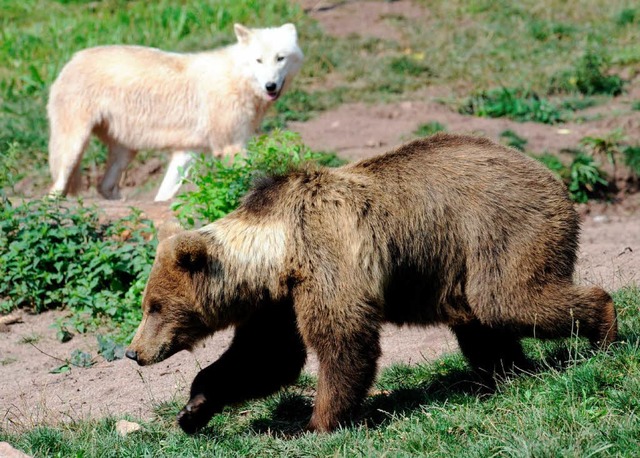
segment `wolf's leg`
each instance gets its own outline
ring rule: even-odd
[[[121,176],[135,156],[136,151],[127,148],[117,143],[108,143],[109,150],[106,171],[98,187],[100,194],[107,199],[114,200],[120,199],[120,191],[119,187]]]
[[[171,199],[176,193],[180,187],[183,179],[188,174],[188,165],[193,161],[194,157],[192,153],[185,151],[174,151],[172,155],[167,171],[156,196],[154,201],[165,201]]]
[[[306,360],[306,350],[297,328],[295,315],[291,303],[273,304],[257,312],[245,323],[237,327],[231,346],[218,360],[198,373],[192,384],[190,400],[178,415],[177,419],[180,426],[186,433],[192,433],[205,426],[214,414],[221,411],[224,406],[239,403],[249,399],[266,396],[275,392],[282,387],[296,381]]]
[[[52,119],[50,127],[51,131],[49,145],[49,166],[52,178],[54,183],[50,189],[49,195],[64,195],[77,192],[80,184],[80,163],[88,142],[91,132],[90,126],[80,124],[62,125]]]

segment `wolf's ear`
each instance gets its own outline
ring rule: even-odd
[[[184,231],[184,229],[175,221],[169,221],[162,224],[158,229],[158,241],[164,240],[172,236]]]
[[[197,232],[193,231],[186,231],[177,236],[173,242],[173,247],[177,266],[182,269],[193,272],[200,271],[205,267],[207,260],[207,247],[205,238]]]
[[[283,25],[280,28],[287,32],[292,34],[292,35],[297,41],[297,31],[296,26],[292,23],[287,23]]]
[[[235,25],[234,23],[234,30],[239,43],[243,44],[247,44],[250,40],[251,39],[252,31],[248,28],[240,24],[236,23]]]

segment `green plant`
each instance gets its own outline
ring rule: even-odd
[[[26,175],[26,170],[21,165],[21,151],[20,144],[15,141],[8,144],[4,154],[0,155],[0,194],[5,193],[7,189],[12,192],[15,184]]]
[[[547,153],[539,156],[534,157],[541,162],[559,177],[564,178],[566,174],[564,170],[567,170],[566,166],[563,164],[557,156],[552,154]]]
[[[117,342],[113,339],[109,337],[98,334],[96,337],[98,345],[98,353],[107,361],[113,361],[117,359],[123,359],[125,352],[125,346]]]
[[[0,285],[0,311],[6,312],[17,307],[27,307],[36,312],[59,307],[66,307],[74,312],[72,318],[58,323],[61,339],[68,328],[81,332],[105,322],[116,328],[121,338],[126,338],[134,329],[140,318],[139,302],[155,252],[154,229],[151,222],[141,218],[140,212],[132,209],[131,215],[110,223],[102,223],[97,209],[84,206],[82,202],[46,198],[42,200],[27,201],[14,205],[7,199],[2,199],[0,210],[0,277],[4,278]]]
[[[624,8],[615,16],[615,20],[616,24],[622,27],[635,23],[636,21],[640,19],[640,8]]]
[[[637,178],[640,177],[640,146],[626,146],[622,148],[622,153],[624,160],[625,164]]]
[[[581,139],[580,144],[588,148],[593,156],[601,156],[605,157],[613,167],[613,179],[615,182],[617,163],[617,158],[621,153],[621,148],[624,137],[622,129],[617,129],[607,134],[600,137],[592,136],[588,136]]]
[[[421,124],[413,131],[413,135],[419,137],[424,137],[432,135],[438,132],[446,131],[446,127],[442,124],[436,121],[432,121],[427,123]]]
[[[34,333],[35,334],[26,335],[21,337],[19,341],[19,343],[24,344],[33,344],[38,343],[42,336]]]
[[[634,100],[631,105],[631,109],[635,111],[640,111],[640,100]]]
[[[571,199],[579,203],[586,203],[590,198],[597,197],[601,197],[607,193],[608,182],[605,173],[600,169],[592,156],[580,153],[579,152],[573,160],[569,167],[568,174],[568,187]]]
[[[588,49],[578,61],[572,69],[560,73],[552,78],[551,85],[552,90],[572,92],[578,92],[585,95],[603,94],[614,96],[622,93],[625,81],[617,75],[608,74],[610,64],[610,60],[602,50]]]
[[[520,136],[512,130],[508,129],[500,133],[500,138],[503,143],[507,145],[520,151],[525,151],[525,147],[528,142],[527,139]]]
[[[76,349],[71,352],[70,357],[64,360],[63,364],[51,370],[50,373],[56,374],[63,373],[70,371],[72,367],[86,368],[90,367],[95,364],[95,360],[90,353]]]
[[[609,183],[606,178],[606,175],[594,160],[592,156],[578,150],[569,166],[564,165],[556,155],[546,154],[534,157],[544,164],[562,180],[567,186],[570,197],[573,201],[580,203],[584,203],[593,198],[601,198],[607,195]]]
[[[211,222],[226,215],[238,206],[240,200],[256,177],[268,174],[280,174],[307,161],[313,161],[321,164],[338,165],[340,162],[334,154],[312,152],[301,141],[299,135],[288,131],[276,130],[270,134],[257,137],[250,142],[245,156],[238,155],[233,158],[219,159],[203,155],[196,160],[186,181],[194,190],[184,192],[177,196],[172,206],[181,222],[188,227],[193,227],[199,224]]]
[[[565,121],[564,117],[560,110],[554,104],[532,92],[507,88],[500,88],[487,91],[482,91],[465,99],[458,108],[459,113],[493,118],[506,117],[518,121],[533,121],[548,124],[555,124]]]

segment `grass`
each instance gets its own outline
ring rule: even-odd
[[[114,431],[116,418],[74,422],[59,426],[40,426],[18,434],[0,430],[0,438],[35,456],[81,456],[85,457],[136,456],[423,456],[634,456],[640,446],[640,405],[637,394],[640,389],[640,289],[629,286],[614,293],[620,324],[620,340],[606,352],[592,352],[584,340],[573,338],[557,342],[525,341],[525,348],[538,367],[534,373],[511,378],[500,383],[495,393],[488,394],[478,390],[477,381],[459,354],[446,356],[431,363],[393,366],[384,370],[378,379],[375,394],[369,397],[357,422],[325,436],[301,431],[309,416],[315,379],[303,376],[296,385],[268,398],[231,408],[216,416],[201,434],[190,436],[183,434],[174,423],[174,417],[182,404],[174,400],[157,406],[155,420],[142,422],[143,430],[123,438]]]

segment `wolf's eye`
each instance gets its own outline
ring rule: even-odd
[[[277,56],[276,58],[277,62],[280,62],[284,60],[286,58],[283,56]]]
[[[149,313],[152,314],[160,313],[162,307],[159,301],[151,301],[149,305]]]
[[[261,58],[257,58],[259,59],[256,59],[257,63],[261,64],[262,63],[262,59]]]

